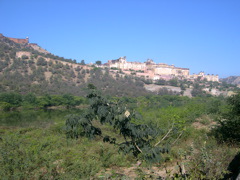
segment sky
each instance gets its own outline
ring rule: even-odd
[[[231,76],[240,76],[240,0],[67,0],[0,0],[0,33],[7,37],[24,38],[28,36],[31,43],[36,43],[53,54],[67,58],[76,59],[79,63],[82,59],[87,63],[93,63],[99,60],[105,63],[109,60],[116,59],[120,57],[126,56],[128,61],[144,62],[148,59],[152,59],[157,63],[164,63],[190,69],[190,74],[197,73],[203,71],[207,74],[218,74],[220,78]]]

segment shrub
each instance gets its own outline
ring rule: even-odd
[[[39,66],[46,66],[47,64],[47,62],[44,58],[40,57],[39,59],[38,57],[37,64]]]
[[[15,106],[20,106],[22,101],[22,95],[17,93],[9,92],[11,93],[4,93],[0,94],[0,102],[5,102]]]
[[[0,108],[4,111],[10,111],[13,106],[9,103],[5,102],[0,102]]]
[[[25,55],[22,55],[21,59],[22,57],[22,61],[23,60],[29,59],[29,57]]]
[[[100,136],[104,142],[109,142],[110,144],[114,144],[118,146],[120,151],[124,152],[126,154],[133,154],[134,156],[144,160],[148,163],[160,162],[161,157],[161,153],[165,153],[169,151],[168,142],[165,141],[165,145],[162,145],[162,141],[172,132],[177,133],[180,126],[172,127],[164,136],[163,135],[163,131],[151,124],[141,124],[139,118],[138,113],[128,110],[125,105],[120,102],[116,102],[110,101],[101,96],[92,84],[88,86],[91,91],[87,96],[90,102],[90,107],[87,113],[81,115],[69,115],[66,122],[66,131],[67,137],[74,138],[78,138],[83,135],[91,139],[97,136]],[[95,126],[92,120],[98,120],[102,124],[109,124],[118,132],[124,137],[124,141],[120,143],[115,137],[108,135],[104,134],[101,128]],[[160,137],[158,136],[162,136],[161,140],[156,140]]]
[[[217,127],[213,129],[213,132],[217,139],[222,142],[234,143],[238,143],[239,145],[240,139],[240,92],[236,93],[238,94],[232,96],[227,99],[227,101],[229,105],[229,111],[221,115],[223,116],[218,121],[218,126],[215,126]]]

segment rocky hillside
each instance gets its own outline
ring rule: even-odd
[[[107,69],[101,69],[93,66],[89,66],[76,63],[77,60],[67,59],[47,53],[43,53],[37,49],[27,45],[16,43],[1,35],[0,40],[0,91],[3,92],[15,91],[24,94],[30,92],[40,95],[45,94],[61,94],[70,93],[76,95],[81,95],[85,94],[85,90],[88,83],[92,83],[105,93],[110,95],[121,96],[136,96],[148,94],[144,87],[144,83],[137,79],[125,76],[116,76],[112,74],[112,72]]]
[[[179,80],[181,79],[174,78],[168,81],[161,79],[155,81],[134,75],[136,73],[126,74],[119,69],[98,68],[94,65],[90,66],[83,63],[77,63],[76,60],[68,59],[54,55],[46,51],[37,45],[36,47],[28,43],[22,44],[17,43],[3,36],[0,36],[0,92],[6,92],[13,91],[23,94],[31,92],[38,95],[47,94],[64,94],[69,93],[75,95],[82,95],[86,94],[86,90],[87,84],[92,83],[105,94],[116,96],[139,96],[151,93],[162,95],[181,95],[188,96],[227,95],[229,91],[238,91],[237,85],[240,81],[240,77],[232,77],[228,78],[222,82],[215,82],[197,79],[194,81],[190,81],[186,79]]]
[[[222,82],[227,82],[225,83],[231,84],[240,85],[240,76],[232,76],[225,78],[221,79]]]

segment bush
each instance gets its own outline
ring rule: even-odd
[[[199,141],[198,143],[197,141],[198,145],[192,145],[190,149],[188,151],[190,157],[188,163],[186,163],[186,169],[188,176],[189,179],[223,179],[226,173],[227,174],[228,173],[227,169],[228,165],[233,157],[235,152],[231,149],[229,147],[223,146],[221,147],[217,146],[216,142],[208,139],[208,142],[204,141],[202,145]]]
[[[240,92],[236,93],[238,94],[232,96],[227,99],[228,105],[229,103],[229,108],[228,112],[224,113],[218,122],[218,126],[215,126],[217,127],[213,129],[213,132],[215,136],[218,140],[222,142],[233,143],[238,143],[239,145],[240,139]]]
[[[22,55],[22,60],[30,59],[29,58],[29,57],[25,55]]]
[[[0,108],[4,111],[10,111],[13,106],[10,104],[6,102],[0,102]]]
[[[0,102],[5,102],[15,106],[20,106],[22,101],[22,95],[17,93],[9,92],[11,93],[4,93],[0,94]]]
[[[38,57],[37,64],[39,66],[46,66],[47,64],[47,62],[44,58],[40,57],[39,59]]]
[[[97,137],[101,137],[104,142],[109,142],[110,144],[114,144],[118,146],[120,151],[121,151],[125,154],[133,154],[134,156],[144,160],[148,163],[152,163],[159,162],[161,158],[161,154],[169,151],[169,142],[165,141],[164,144],[162,141],[168,136],[170,132],[174,135],[178,134],[181,128],[175,121],[172,125],[172,128],[168,131],[162,140],[159,141],[159,137],[164,135],[164,131],[150,123],[148,124],[142,124],[138,113],[127,109],[125,105],[120,102],[110,101],[100,95],[93,85],[89,85],[90,92],[87,96],[90,102],[90,107],[87,112],[81,115],[68,115],[66,123],[66,133],[67,137],[72,138],[78,138],[83,135],[91,139]],[[116,135],[111,136],[106,134],[103,130],[102,125],[100,128],[95,125],[98,122],[92,122],[95,120],[99,120],[98,124],[109,124],[124,137],[124,141],[120,143],[118,139],[116,139]]]

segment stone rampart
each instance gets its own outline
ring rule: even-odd
[[[15,43],[24,44],[28,44],[29,43],[29,39],[28,38],[24,39],[15,38],[7,37],[9,39],[15,42]]]

